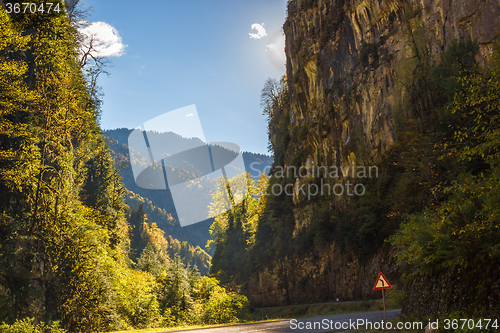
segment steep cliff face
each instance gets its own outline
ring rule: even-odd
[[[415,59],[422,63],[429,61],[440,62],[440,56],[457,40],[471,39],[480,45],[477,59],[481,64],[493,54],[493,45],[500,33],[500,2],[473,0],[425,0],[421,1],[381,0],[296,0],[288,2],[288,16],[284,25],[286,40],[288,94],[289,98],[288,113],[279,124],[280,132],[270,129],[271,141],[282,141],[283,151],[275,155],[275,163],[282,167],[306,165],[310,163],[320,166],[374,165],[378,163],[394,144],[407,122],[399,121],[413,111],[421,129],[427,125],[419,113],[426,109],[427,96],[412,93],[408,87],[413,84],[411,75],[402,75]],[[314,241],[295,247],[295,253],[283,251],[283,255],[273,258],[273,263],[250,273],[248,280],[248,295],[255,305],[263,305],[325,301],[335,299],[362,299],[380,297],[372,291],[374,280],[381,269],[392,282],[398,282],[400,277],[390,248],[379,245],[370,249],[369,255],[361,258],[352,251],[353,245],[341,246],[348,228],[353,240],[361,233],[369,236],[371,230],[386,228],[395,230],[401,221],[396,215],[391,226],[377,226],[367,230],[356,230],[356,221],[342,221],[342,211],[349,207],[340,197],[290,203],[286,198],[276,204],[277,209],[294,211],[290,216],[271,216],[283,223],[278,227],[261,228],[276,234],[288,235],[292,242],[301,242],[315,233]],[[372,211],[373,216],[385,216],[388,212],[375,206],[365,208]],[[325,242],[320,239],[322,234],[334,235]],[[322,224],[314,223],[318,220],[327,221]]]
[[[400,68],[400,64],[413,55],[413,48],[419,43],[430,50],[432,55],[437,58],[456,39],[463,40],[469,38],[480,44],[479,58],[488,58],[492,53],[492,44],[500,32],[500,2],[496,0],[490,1],[472,0],[424,0],[420,1],[380,0],[347,1],[339,0],[321,0],[317,1],[289,1],[288,16],[284,26],[286,38],[287,72],[292,111],[292,124],[299,127],[306,126],[310,129],[307,143],[316,162],[320,162],[322,156],[333,165],[342,165],[351,152],[366,162],[387,149],[395,139],[394,116],[395,108],[405,98],[403,85],[397,79],[397,72]]]

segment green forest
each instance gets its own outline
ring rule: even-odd
[[[416,302],[413,288],[423,291],[429,280],[450,283],[462,293],[459,300],[450,291],[434,292],[433,297],[443,297],[439,310],[441,314],[458,311],[462,314],[481,316],[497,313],[500,305],[497,282],[500,273],[497,266],[500,231],[497,217],[499,204],[499,120],[500,57],[497,50],[488,66],[479,66],[475,60],[477,45],[470,41],[460,42],[456,41],[438,62],[433,62],[423,51],[422,59],[409,61],[404,73],[408,82],[408,103],[400,108],[406,112],[398,115],[398,141],[376,162],[380,173],[379,178],[351,180],[366,183],[366,194],[358,198],[345,195],[334,200],[319,196],[302,202],[284,194],[248,198],[241,206],[216,218],[211,230],[216,245],[210,272],[226,283],[247,286],[254,273],[278,266],[277,278],[288,296],[295,283],[307,290],[307,280],[293,281],[294,263],[290,261],[309,252],[320,255],[331,242],[337,244],[344,255],[353,255],[364,263],[373,257],[373,249],[380,249],[396,258],[401,278],[407,286],[408,297]],[[303,129],[289,128],[290,109],[286,77],[280,81],[272,80],[267,82],[262,94],[264,109],[269,118],[269,134],[275,159],[275,174],[268,179],[264,176],[258,186],[249,179],[255,192],[277,184],[282,188],[295,182],[294,178],[276,175],[288,165],[305,165],[308,148],[298,149]],[[297,214],[291,207],[304,210],[303,214],[310,217],[306,227],[298,228]],[[310,176],[306,181],[310,183],[348,181]],[[305,294],[289,300],[284,304],[308,301]],[[425,310],[415,307],[414,313],[425,315]],[[332,299],[332,295],[323,295],[323,302]]]
[[[217,279],[199,274],[208,271],[210,257],[204,250],[168,236],[145,216],[145,208],[152,204],[137,196],[135,207],[126,205],[125,196],[135,197],[124,186],[103,133],[99,127],[101,92],[97,84],[98,77],[106,71],[101,62],[89,53],[78,54],[79,35],[77,28],[81,13],[63,11],[65,2],[57,1],[62,11],[29,15],[7,14],[4,8],[0,9],[0,87],[1,94],[0,157],[1,191],[0,250],[0,322],[5,322],[0,331],[11,332],[79,331],[90,332],[134,328],[237,321],[248,308],[248,299],[223,287]],[[163,211],[157,211],[168,220],[173,218]]]
[[[268,79],[261,90],[261,111],[267,119],[270,157],[246,152],[245,166],[254,161],[272,164],[269,174],[239,176],[232,180],[249,189],[240,204],[225,210],[227,183],[220,178],[209,209],[219,215],[195,225],[180,229],[172,199],[164,193],[142,190],[134,183],[126,139],[131,129],[105,131],[100,128],[102,93],[98,78],[107,73],[104,60],[80,49],[79,24],[89,13],[68,8],[66,1],[56,0],[61,12],[10,15],[0,7],[0,326],[0,332],[96,332],[161,327],[249,322],[255,308],[329,302],[334,300],[359,301],[379,299],[381,294],[373,292],[371,276],[383,270],[402,300],[403,314],[412,318],[495,318],[500,312],[500,61],[500,45],[496,39],[487,57],[481,51],[482,45],[470,37],[459,36],[437,53],[432,47],[432,33],[421,24],[425,10],[399,0],[389,28],[371,41],[362,41],[349,60],[343,40],[351,7],[348,1],[290,1],[283,29],[286,38],[287,72],[280,80]],[[381,124],[368,139],[360,110],[374,101],[365,94],[385,69],[380,95],[391,94],[390,128]],[[290,168],[311,170],[311,165],[342,167],[374,166],[377,171],[376,178],[347,173],[337,177],[311,172],[304,176],[281,172]],[[304,195],[297,189],[326,186],[353,190],[357,184],[364,188],[363,195]],[[387,49],[396,36],[403,36],[405,55],[397,63]],[[334,60],[349,62],[349,73],[341,76]],[[324,13],[326,22],[306,16],[316,11]]]
[[[293,197],[283,192],[258,198],[250,195],[241,206],[216,218],[211,231],[216,245],[210,272],[225,284],[240,286],[253,305],[262,306],[327,302],[339,297],[349,300],[379,298],[364,275],[369,271],[374,277],[381,270],[389,273],[403,299],[403,314],[420,318],[440,317],[479,318],[498,315],[500,308],[498,249],[500,245],[499,202],[499,177],[500,44],[496,43],[487,59],[479,55],[480,45],[470,38],[454,39],[446,50],[436,55],[432,50],[432,35],[421,23],[422,10],[406,6],[401,17],[400,33],[404,38],[409,53],[396,65],[385,49],[387,40],[396,34],[393,29],[374,43],[363,42],[349,77],[314,96],[314,85],[333,81],[321,68],[335,68],[328,59],[321,60],[315,51],[318,46],[326,53],[328,42],[341,42],[316,30],[300,33],[300,23],[312,24],[307,15],[328,6],[314,1],[290,1],[284,29],[287,38],[287,55],[292,57],[286,75],[279,80],[269,79],[262,90],[262,108],[268,119],[268,134],[274,162],[270,177],[251,188],[267,187],[267,194],[274,188],[295,188]],[[359,78],[360,85],[370,84],[371,73],[390,65],[393,71],[395,86],[399,91],[398,101],[390,111],[396,140],[388,148],[382,141],[374,146],[367,141],[355,112],[363,102],[362,88],[347,84]],[[319,166],[377,166],[379,175],[372,178],[349,174],[345,177],[333,178],[313,172],[301,179],[282,171],[308,166],[315,162]],[[364,184],[365,195],[319,195],[308,197],[296,189],[302,186],[347,185]],[[344,17],[331,17],[340,20],[332,29],[339,37]],[[353,10],[341,2],[330,2],[331,8],[338,6],[340,11]],[[336,148],[331,154],[317,147],[322,145]],[[346,275],[352,279],[345,282],[341,278]],[[332,119],[328,123],[317,119]]]

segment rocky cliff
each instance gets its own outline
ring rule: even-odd
[[[424,113],[428,110],[429,98],[424,94],[414,94],[419,89],[409,89],[414,85],[425,85],[425,82],[413,82],[413,77],[405,74],[415,61],[422,63],[439,62],[443,53],[456,41],[472,40],[480,46],[475,60],[483,64],[492,56],[494,43],[500,33],[500,1],[462,0],[426,0],[418,1],[386,0],[293,0],[288,2],[288,15],[283,27],[286,39],[288,103],[286,114],[280,121],[270,120],[270,140],[276,146],[279,141],[284,151],[275,152],[275,166],[305,165],[309,163],[320,166],[374,165],[378,163],[391,148],[408,123],[400,120],[409,118],[411,112],[420,128],[427,126]],[[353,249],[356,245],[344,244],[348,228],[353,240],[361,234],[367,239],[386,226],[356,228],[352,216],[343,221],[341,211],[349,209],[343,199],[311,200],[292,204],[286,197],[274,208],[293,211],[290,217],[272,217],[267,220],[281,219],[282,227],[261,228],[275,234],[289,235],[291,242],[304,242],[305,246],[295,246],[295,253],[283,251],[279,259],[275,256],[271,265],[256,265],[248,280],[248,294],[253,304],[262,305],[325,301],[339,298],[343,300],[374,298],[381,296],[372,291],[374,280],[381,269],[391,282],[399,282],[400,277],[390,247],[376,244],[363,259]],[[384,216],[388,211],[369,206],[372,216]],[[401,221],[396,215],[392,223],[384,237],[396,229]],[[326,234],[334,235],[324,241],[321,237]],[[350,222],[354,227],[346,227]]]
[[[477,0],[425,0],[421,1],[381,0],[346,1],[339,0],[289,1],[288,16],[284,26],[286,39],[287,73],[292,109],[292,123],[314,129],[307,140],[313,151],[312,157],[317,160],[320,155],[334,158],[331,163],[342,164],[350,153],[360,149],[355,142],[369,148],[369,153],[359,157],[372,157],[385,150],[393,142],[396,135],[393,116],[394,110],[405,96],[402,84],[397,81],[397,72],[402,62],[413,54],[414,43],[422,43],[437,58],[456,39],[471,39],[480,45],[479,57],[486,58],[491,55],[493,42],[500,33],[500,2],[496,0],[485,1]]]

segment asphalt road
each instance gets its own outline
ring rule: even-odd
[[[345,331],[347,326],[352,323],[362,319],[373,323],[380,322],[384,319],[384,315],[383,311],[377,311],[375,312],[369,312],[345,314],[331,315],[316,317],[300,319],[296,321],[291,320],[261,323],[237,325],[211,328],[194,329],[188,330],[170,331],[167,333],[178,332],[201,333],[244,333],[257,332],[261,333],[270,332],[274,333],[289,332],[308,332],[308,333],[340,331]],[[401,313],[401,310],[391,310],[387,312],[387,320],[395,318]],[[323,330],[320,324],[327,323],[328,328]],[[314,329],[314,322],[319,329]],[[344,322],[344,329],[340,328]],[[341,329],[335,329],[336,326]],[[312,329],[307,329],[309,327]]]

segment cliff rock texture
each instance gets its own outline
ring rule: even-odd
[[[416,112],[424,109],[417,106],[427,103],[426,96],[412,95],[405,88],[408,84],[401,77],[412,58],[423,58],[422,49],[434,61],[440,61],[440,55],[457,40],[471,40],[479,44],[478,63],[484,63],[493,53],[493,45],[500,33],[500,0],[350,0],[293,0],[288,2],[288,16],[283,27],[286,39],[286,62],[289,108],[288,123],[280,122],[282,134],[287,136],[284,153],[275,155],[275,163],[285,168],[289,165],[306,165],[306,160],[319,166],[373,165],[390,149],[405,123],[398,123],[398,115],[407,111],[401,109],[403,105],[415,105]],[[381,297],[371,289],[378,273],[381,269],[393,284],[400,279],[391,250],[387,247],[374,247],[368,257],[362,259],[349,251],[340,250],[339,241],[323,244],[315,240],[306,251],[273,259],[275,264],[251,273],[247,283],[249,296],[254,305],[271,305],[325,301],[337,298],[341,300],[375,298]],[[319,207],[326,207],[311,201],[288,207],[293,210],[292,232],[294,241],[300,240],[300,232],[317,218]],[[277,134],[270,131],[271,141]]]
[[[284,26],[286,39],[287,73],[292,109],[292,123],[317,129],[307,141],[314,149],[313,157],[318,162],[318,155],[336,157],[329,163],[342,165],[349,153],[360,149],[359,145],[364,146],[371,151],[366,157],[382,152],[393,142],[396,134],[394,128],[393,111],[402,98],[402,87],[397,81],[396,73],[402,61],[412,56],[412,43],[423,42],[437,58],[456,39],[472,39],[480,44],[480,57],[491,56],[493,42],[500,33],[500,1],[462,0],[425,0],[421,1],[379,0],[349,1],[336,0],[314,1],[289,1],[288,16]],[[425,33],[417,36],[419,29]]]

